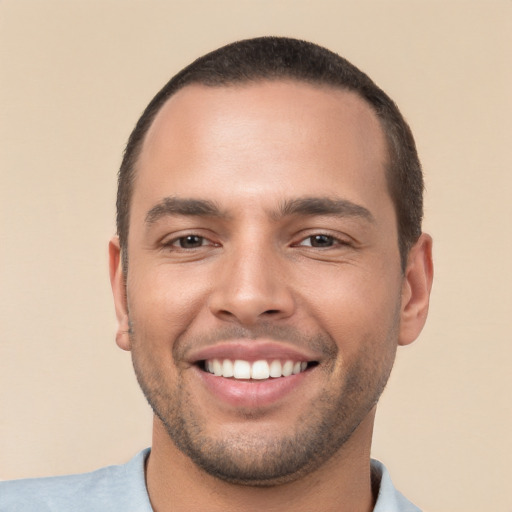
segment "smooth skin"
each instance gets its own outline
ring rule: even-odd
[[[388,159],[383,131],[372,109],[354,93],[291,81],[264,82],[226,87],[185,86],[163,106],[148,133],[138,163],[130,214],[127,279],[123,278],[118,238],[110,241],[110,270],[118,323],[117,344],[131,351],[139,383],[155,411],[152,451],[147,466],[147,488],[156,512],[177,511],[371,511],[374,505],[369,460],[375,405],[391,371],[397,346],[411,343],[419,334],[426,320],[432,277],[431,238],[424,233],[410,252],[405,272],[401,270],[395,210],[388,192],[384,169]],[[277,379],[251,391],[251,398],[237,408],[216,388],[195,359],[205,350],[228,350],[236,344],[239,350],[293,350],[316,363],[291,386],[269,399],[261,398]],[[253,384],[228,382],[226,390],[242,391]]]

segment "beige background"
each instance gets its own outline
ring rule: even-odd
[[[150,413],[133,377],[129,356],[114,345],[115,322],[107,274],[107,240],[114,231],[115,176],[126,139],[144,105],[173,73],[202,53],[235,39],[266,34],[289,35],[313,40],[344,55],[371,75],[397,102],[414,129],[426,174],[426,228],[435,238],[436,277],[429,322],[419,341],[401,351],[378,415],[373,453],[387,464],[396,484],[411,499],[432,512],[512,511],[510,460],[512,456],[511,380],[512,338],[512,120],[512,1],[275,1],[49,1],[0,0],[0,324],[0,479],[87,471],[102,465],[123,462],[150,442]]]

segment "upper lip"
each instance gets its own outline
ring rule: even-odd
[[[244,360],[248,361],[267,360],[281,360],[306,361],[319,361],[319,354],[286,343],[267,340],[233,340],[228,342],[220,342],[210,346],[200,348],[191,352],[187,358],[189,362],[194,364],[204,360],[217,359]]]

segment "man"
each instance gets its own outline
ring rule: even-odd
[[[90,474],[23,481],[3,484],[0,510],[260,511],[287,510],[355,512],[386,512],[419,510],[394,489],[383,465],[369,458],[376,405],[391,371],[397,346],[409,344],[419,335],[426,318],[432,278],[431,238],[421,232],[423,181],[412,134],[393,102],[367,77],[344,59],[314,44],[283,38],[261,38],[235,43],[204,56],[176,75],[152,100],[131,134],[119,174],[117,209],[118,236],[110,241],[110,274],[119,326],[116,341],[121,348],[131,351],[137,379],[154,412],[153,445],[124,466],[106,468]]]

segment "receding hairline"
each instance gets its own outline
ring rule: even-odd
[[[135,184],[136,177],[139,173],[138,165],[147,142],[158,126],[159,118],[165,114],[165,110],[184,93],[188,93],[195,89],[206,94],[209,90],[213,91],[223,89],[247,89],[267,84],[279,84],[291,86],[307,86],[317,90],[340,94],[345,98],[351,99],[356,106],[362,107],[361,111],[365,111],[375,123],[382,137],[384,154],[382,162],[387,182],[387,169],[390,163],[390,142],[384,121],[370,101],[357,90],[337,84],[285,75],[272,77],[255,77],[244,80],[228,81],[224,83],[205,83],[199,80],[185,83],[177,89],[162,103],[154,114],[138,146],[132,166],[132,188]]]
[[[127,268],[128,235],[130,222],[130,210],[136,167],[143,144],[156,116],[169,99],[187,85],[198,84],[215,87],[254,83],[259,81],[288,80],[316,85],[330,86],[340,90],[352,91],[369,105],[378,118],[383,133],[388,161],[385,167],[387,186],[397,213],[400,251],[403,270],[406,265],[409,250],[420,236],[423,216],[423,194],[424,184],[422,170],[412,132],[406,120],[393,100],[365,73],[341,55],[312,42],[286,37],[265,36],[237,41],[218,48],[198,58],[173,76],[152,99],[142,113],[128,139],[118,174],[118,189],[116,203],[116,223],[123,256],[123,266]]]

